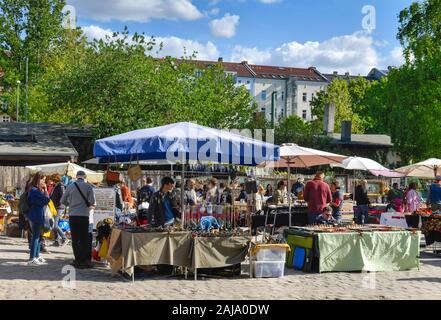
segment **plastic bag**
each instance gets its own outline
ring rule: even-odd
[[[44,217],[44,224],[43,229],[44,233],[50,232],[53,229],[54,225],[54,217],[49,205],[48,204],[45,208]]]

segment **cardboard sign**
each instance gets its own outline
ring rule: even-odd
[[[400,213],[392,212],[386,212],[381,214],[380,223],[382,225],[394,227],[397,227],[408,228],[408,226],[405,215]]]
[[[95,209],[93,213],[93,221],[94,229],[96,229],[97,223],[107,218],[115,219],[115,205],[116,197],[115,190],[111,188],[94,188],[94,192],[96,200],[96,205]]]

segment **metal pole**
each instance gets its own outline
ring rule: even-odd
[[[288,193],[289,211],[289,226],[291,229],[292,224],[291,213],[291,199],[290,182],[290,161],[288,157],[288,185],[287,189]]]
[[[18,123],[19,119],[19,106],[20,90],[20,85],[21,83],[18,79],[17,84],[17,90],[16,107],[16,120]]]
[[[26,89],[25,94],[26,92],[25,107],[25,122],[28,122],[28,81],[29,67],[28,69],[29,63],[29,59],[30,58],[26,57]]]
[[[185,212],[184,193],[184,185],[185,167],[185,162],[184,158],[182,163],[181,178],[181,219],[182,227],[186,226],[185,225]]]

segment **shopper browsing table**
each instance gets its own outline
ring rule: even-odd
[[[330,205],[333,210],[333,216],[335,220],[339,223],[341,222],[342,216],[342,210],[344,198],[344,196],[340,189],[338,182],[333,182],[332,184],[331,182],[332,201]]]
[[[427,199],[427,203],[428,207],[431,207],[432,211],[440,211],[441,209],[441,176],[437,176],[434,183],[429,187],[429,193]]]
[[[328,184],[323,181],[325,176],[324,173],[320,171],[316,173],[314,180],[308,182],[305,187],[304,192],[304,199],[308,204],[308,223],[313,224],[318,216],[322,214],[323,210],[328,204],[332,202],[332,196],[330,188]]]
[[[162,226],[173,225],[175,221],[179,222],[180,212],[175,199],[172,192],[174,187],[174,180],[170,177],[166,177],[162,179],[161,186],[160,190],[155,193],[152,198],[149,206],[148,217],[149,224],[153,226]]]
[[[366,180],[362,180],[355,190],[355,199],[357,206],[358,210],[357,211],[356,220],[357,224],[368,224],[369,205],[370,203],[368,196],[367,186],[367,182]]]
[[[77,268],[92,268],[93,266],[91,261],[92,257],[92,237],[93,227],[91,219],[91,212],[94,208],[96,204],[96,201],[92,185],[88,184],[85,180],[87,177],[85,171],[78,171],[76,176],[77,180],[66,188],[65,192],[62,197],[60,202],[64,205],[69,207],[69,221],[71,232],[72,247],[75,259],[72,265]]]

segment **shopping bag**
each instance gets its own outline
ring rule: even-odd
[[[137,181],[142,175],[142,170],[140,166],[138,165],[137,165],[130,167],[128,170],[128,174],[129,176],[132,181]]]
[[[57,209],[56,209],[54,204],[52,200],[50,200],[48,204],[49,209],[51,212],[53,217],[55,217],[59,214],[58,213]]]
[[[45,205],[44,218],[43,232],[45,233],[49,232],[53,229],[54,225],[54,217],[49,205],[48,205],[46,207]]]

